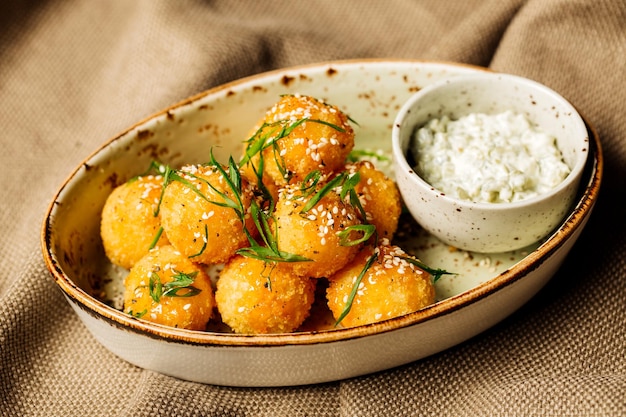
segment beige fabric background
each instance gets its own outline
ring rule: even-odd
[[[432,416],[626,416],[626,208],[626,2],[619,0],[451,0],[321,1],[14,0],[0,2],[0,364],[0,416],[146,416],[150,415],[213,416]],[[189,383],[142,370],[122,361],[101,347],[80,323],[51,281],[40,257],[39,230],[45,209],[61,182],[81,160],[105,141],[131,124],[179,100],[221,83],[274,68],[329,60],[380,57],[466,62],[532,78],[554,88],[573,102],[601,134],[606,158],[605,180],[600,199],[590,223],[561,270],[538,296],[502,324],[455,348],[401,368],[347,381],[312,386],[277,389],[237,389]]]

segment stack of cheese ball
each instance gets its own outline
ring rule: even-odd
[[[235,332],[245,334],[286,333],[296,331],[310,315],[318,284],[325,287],[326,303],[339,326],[350,327],[379,321],[413,312],[434,302],[433,278],[417,261],[391,242],[396,231],[401,210],[400,196],[395,184],[369,161],[350,162],[348,157],[354,146],[354,131],[347,116],[334,106],[308,96],[283,95],[253,130],[238,162],[218,163],[211,157],[210,163],[172,168],[158,164],[154,173],[136,177],[113,190],[102,211],[101,235],[106,254],[111,262],[129,270],[125,280],[124,311],[135,317],[170,326],[203,331],[211,321],[220,321]],[[215,282],[205,273],[207,265],[224,265]]]

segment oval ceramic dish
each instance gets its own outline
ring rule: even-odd
[[[336,62],[279,70],[247,78],[212,89],[175,105],[133,126],[122,134],[110,140],[83,162],[64,183],[48,209],[42,232],[43,256],[54,279],[74,310],[99,342],[116,355],[138,366],[190,381],[233,386],[286,386],[325,382],[353,377],[402,365],[441,351],[469,339],[505,318],[531,298],[555,273],[587,223],[599,191],[603,163],[599,139],[590,128],[589,159],[575,204],[567,218],[546,240],[514,252],[484,255],[452,250],[408,221],[400,227],[399,244],[433,267],[442,268],[458,274],[443,277],[436,283],[437,303],[414,313],[371,325],[347,329],[308,323],[297,333],[259,336],[229,334],[220,331],[200,332],[169,328],[133,318],[114,307],[124,273],[112,267],[104,255],[99,235],[100,212],[107,196],[115,186],[144,171],[155,158],[172,165],[207,162],[212,148],[218,161],[241,153],[242,142],[265,111],[284,93],[302,93],[323,99],[340,107],[356,121],[356,149],[382,150],[390,156],[392,123],[398,110],[414,92],[435,81],[486,69],[471,66],[429,62],[368,60]],[[380,167],[391,172],[393,166]]]

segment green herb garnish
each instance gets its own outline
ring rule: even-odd
[[[195,254],[189,256],[189,258],[192,258],[197,257],[203,254],[206,248],[208,241],[208,227],[205,223],[204,228],[204,233],[203,244],[199,252]]]
[[[337,233],[340,238],[340,245],[345,246],[355,246],[366,242],[376,233],[376,229],[374,225],[370,224],[360,224],[348,226],[345,230]],[[364,234],[360,238],[353,240],[349,240],[350,234],[354,231],[360,232]]]
[[[150,295],[154,302],[159,303],[162,295],[162,284],[160,278],[156,272],[152,272],[150,276],[149,285],[149,291]]]
[[[149,247],[149,250],[151,250],[155,247],[161,236],[163,232],[163,228],[161,227],[159,227],[159,228]]]
[[[433,282],[437,282],[443,275],[456,275],[456,273],[450,272],[439,268],[435,269],[430,267],[422,262],[416,259],[409,257],[401,257],[401,258],[425,271],[431,275],[433,279]]]
[[[367,271],[378,257],[378,253],[375,251],[368,259],[364,267],[361,271],[356,280],[353,286],[350,294],[342,312],[336,321],[335,326],[339,325],[342,320],[348,315],[350,311],[357,293],[358,292],[358,288],[364,276]]]
[[[373,159],[386,162],[390,159],[385,155],[381,153],[375,151],[367,150],[357,150],[355,149],[350,152],[347,158],[348,161],[353,163],[358,162],[362,160]]]
[[[263,242],[265,246],[260,245],[252,238],[249,239],[250,246],[236,250],[238,254],[248,257],[268,262],[306,262],[311,261],[311,259],[279,250],[277,242],[277,231],[272,231],[270,224],[271,215],[265,211],[260,209],[257,203],[253,201],[251,205],[251,214]]]
[[[128,313],[131,316],[137,318],[141,318],[147,313],[147,309],[142,310],[144,311],[138,312],[134,312],[133,310],[129,310]]]
[[[192,286],[197,275],[197,271],[187,273],[176,271],[176,274],[172,276],[173,281],[168,282],[163,285],[164,290],[163,292],[163,296],[176,297],[191,297],[198,294],[202,291],[196,287]]]
[[[318,204],[320,200],[335,188],[341,185],[345,178],[345,173],[341,173],[328,182],[314,195],[309,200],[304,206],[301,210],[300,214],[305,214]]]
[[[162,297],[191,297],[198,294],[202,291],[192,285],[197,274],[197,270],[188,274],[180,271],[176,271],[175,275],[172,276],[173,280],[162,285],[159,275],[155,272],[150,275],[149,288],[150,295],[154,302],[159,303]]]

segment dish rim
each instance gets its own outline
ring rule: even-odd
[[[331,61],[281,68],[248,76],[208,89],[184,99],[146,117],[104,142],[77,165],[57,190],[45,213],[40,236],[44,261],[56,284],[72,304],[94,317],[102,319],[119,328],[170,342],[206,346],[261,348],[273,346],[310,345],[325,343],[339,342],[381,334],[417,325],[461,310],[516,282],[543,263],[567,241],[589,216],[597,199],[602,179],[604,162],[601,144],[596,131],[581,114],[589,131],[589,154],[584,176],[579,189],[584,191],[568,214],[546,241],[510,268],[485,282],[454,296],[445,299],[412,313],[380,322],[349,328],[261,335],[223,333],[178,329],[134,318],[108,305],[85,292],[66,275],[55,258],[52,242],[52,218],[60,196],[76,177],[83,166],[113,143],[149,121],[210,95],[242,85],[249,85],[258,80],[265,80],[284,74],[327,69],[382,65],[412,65],[425,64],[467,68],[479,71],[492,71],[487,68],[468,64],[451,62],[402,59],[359,59]]]

